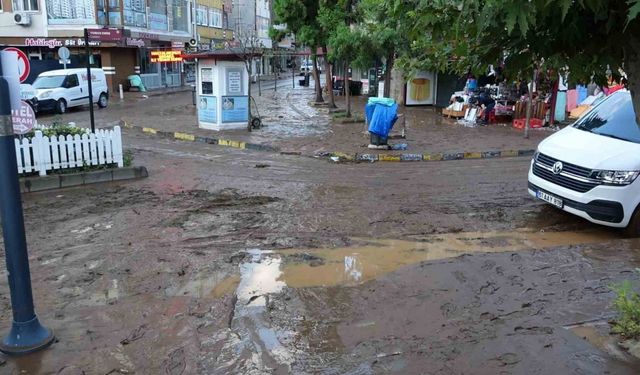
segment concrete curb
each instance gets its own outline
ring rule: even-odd
[[[20,179],[20,188],[22,193],[33,192],[71,187],[86,185],[104,182],[108,182],[148,177],[148,171],[143,165],[138,167],[129,167],[78,173],[58,175],[50,175],[41,177],[37,176],[33,177],[24,177]]]
[[[520,157],[532,156],[536,150],[530,149],[522,150],[499,150],[480,152],[460,152],[415,154],[411,153],[375,154],[360,153],[352,154],[347,154],[339,152],[323,153],[315,156],[322,158],[327,158],[336,157],[343,161],[364,162],[405,162],[428,161],[442,161],[461,160],[484,159]]]
[[[271,146],[224,139],[220,139],[212,137],[197,136],[192,134],[180,132],[167,132],[148,127],[143,127],[130,124],[124,121],[121,121],[121,126],[125,128],[140,131],[144,133],[161,136],[167,138],[185,141],[196,142],[235,148],[242,149],[247,149],[259,151],[274,152],[279,152],[280,148]]]
[[[298,151],[283,151],[277,147],[265,145],[249,143],[238,141],[199,136],[180,132],[166,132],[151,128],[133,125],[121,120],[121,126],[125,128],[140,131],[144,133],[161,136],[167,138],[185,141],[196,142],[235,148],[269,152],[278,152],[283,155],[292,155],[325,158],[337,157],[343,161],[366,162],[404,162],[427,161],[443,161],[499,158],[531,156],[536,151],[532,149],[512,150],[495,150],[476,152],[416,153],[404,153],[374,154],[362,153],[348,154],[340,152],[324,152],[320,154],[312,155],[306,155]]]

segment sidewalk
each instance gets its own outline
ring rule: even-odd
[[[309,103],[313,98],[313,88],[280,88],[286,86],[286,80],[279,80],[277,92],[264,90],[261,96],[255,96],[264,127],[250,133],[243,129],[218,132],[197,128],[196,110],[192,103],[190,92],[176,94],[166,98],[151,98],[138,103],[143,113],[126,113],[121,119],[130,125],[162,132],[179,132],[195,136],[235,141],[265,146],[270,149],[313,155],[333,153],[354,154],[379,154],[472,153],[511,150],[534,150],[539,142],[553,132],[546,129],[531,129],[529,139],[523,138],[523,131],[512,128],[510,124],[493,124],[483,127],[470,128],[460,125],[454,120],[444,118],[431,107],[399,107],[406,119],[406,139],[397,138],[402,130],[402,124],[398,123],[391,133],[390,144],[407,144],[407,149],[400,151],[368,150],[369,136],[364,127],[364,123],[333,123],[327,107],[314,107]],[[353,97],[353,112],[362,114],[366,97]],[[345,108],[344,97],[336,97],[338,107]]]

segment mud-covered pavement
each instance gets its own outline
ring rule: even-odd
[[[632,360],[607,354],[575,334],[575,324],[605,322],[612,317],[610,285],[625,279],[637,279],[640,256],[638,240],[623,240],[619,232],[600,228],[531,200],[526,193],[527,158],[392,164],[336,164],[310,158],[218,148],[125,132],[125,143],[133,150],[136,164],[148,166],[149,179],[24,195],[24,204],[36,309],[42,321],[55,330],[58,341],[46,351],[19,359],[3,358],[0,373],[19,374],[255,374],[272,373],[373,374],[377,373],[474,374],[634,374],[640,367]],[[11,316],[6,280],[0,284],[0,329],[7,331]]]

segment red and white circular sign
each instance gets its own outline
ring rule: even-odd
[[[21,101],[21,106],[19,110],[12,110],[12,118],[14,134],[22,135],[30,132],[34,127],[37,123],[35,113],[31,106],[25,101]]]
[[[28,57],[24,52],[17,48],[13,47],[8,47],[2,51],[11,51],[17,53],[17,61],[19,73],[19,79],[21,83],[25,81],[29,75],[30,71],[30,65]]]

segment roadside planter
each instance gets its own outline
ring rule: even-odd
[[[15,142],[18,172],[20,174],[28,174],[34,172],[38,172],[40,176],[45,176],[47,171],[96,166],[106,166],[113,165],[120,168],[124,166],[120,126],[116,126],[111,130],[100,129],[93,134],[87,131],[80,130],[75,134],[44,136],[45,129],[36,130],[33,137],[16,138]]]
[[[192,59],[196,61],[196,99],[198,124],[200,128],[218,131],[232,129],[246,129],[249,117],[249,79],[244,60],[244,53],[230,50],[218,50],[205,53],[190,54],[183,57],[187,60]]]

